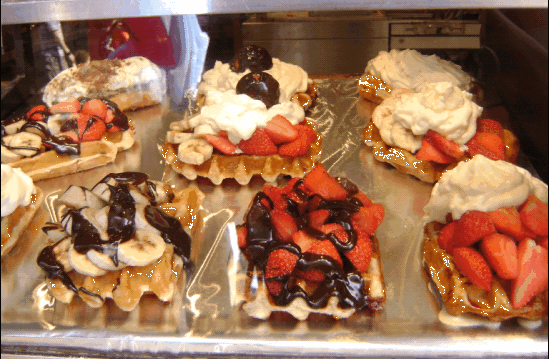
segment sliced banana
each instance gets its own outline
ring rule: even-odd
[[[117,267],[114,263],[111,257],[104,253],[99,252],[95,250],[89,250],[86,254],[87,258],[94,264],[98,267],[105,270],[110,271],[118,270],[123,268],[127,266],[127,264],[119,261]]]
[[[7,147],[8,145],[11,151],[17,154],[25,157],[29,157],[39,153],[42,142],[42,138],[38,135],[28,132],[20,132],[12,135],[3,136],[3,140]]]
[[[48,129],[53,136],[57,135],[61,133],[61,128],[66,121],[74,117],[76,115],[72,113],[57,113],[55,114],[51,114],[48,118],[47,124],[48,128]]]
[[[110,186],[106,183],[99,183],[93,187],[91,191],[92,192],[106,202],[110,202],[111,193]]]
[[[166,203],[172,201],[174,197],[174,193],[173,189],[169,184],[165,182],[152,180],[149,180],[142,183],[138,186],[142,192],[147,193],[152,196],[152,199],[158,204]]]
[[[201,138],[200,139],[196,138],[185,142],[179,145],[178,152],[178,157],[180,161],[190,164],[195,165],[200,165],[210,158],[213,152],[213,147],[210,143],[205,140]]]
[[[136,203],[150,204],[150,198],[143,193],[138,187],[132,185],[128,185],[130,194]]]
[[[109,240],[109,236],[106,231],[100,226],[95,217],[98,210],[90,207],[86,207],[81,210],[80,213],[99,233],[100,238],[104,241],[108,241]]]
[[[210,125],[206,124],[202,124],[194,128],[194,132],[193,134],[194,138],[202,138],[206,135],[217,135],[217,134]]]
[[[166,244],[161,236],[155,233],[146,230],[136,229],[135,237],[123,243],[120,243],[118,247],[118,256],[119,260],[129,265],[138,266],[144,266],[154,262],[160,258],[164,252]]]
[[[107,271],[96,266],[93,262],[89,260],[86,254],[79,253],[74,249],[74,245],[71,245],[68,251],[68,259],[70,264],[74,270],[83,275],[96,277],[97,276],[101,276],[107,273]]]
[[[96,219],[98,225],[101,229],[106,231],[108,228],[108,216],[110,208],[109,204],[95,213],[95,221]]]
[[[57,199],[62,203],[70,207],[75,208],[89,207],[97,209],[103,208],[107,204],[104,200],[91,191],[86,188],[78,186],[71,186]]]
[[[69,235],[65,230],[60,224],[51,222],[47,222],[42,228],[42,229],[48,237],[50,239],[55,242],[57,242],[63,239]]]
[[[52,249],[56,259],[63,267],[64,271],[67,272],[71,271],[73,268],[70,263],[68,256],[69,249],[72,245],[72,237],[67,237],[52,246]]]
[[[186,117],[185,119],[178,121],[170,123],[169,128],[171,129],[169,130],[179,131],[183,131],[187,130],[191,128],[189,124],[189,121]]]
[[[6,164],[16,161],[24,157],[12,151],[6,147],[2,145],[0,151],[1,159],[1,163]]]
[[[193,138],[193,133],[189,133],[172,130],[171,130],[167,132],[166,139],[167,142],[173,144],[179,144],[187,141]]]
[[[144,204],[136,204],[136,210],[134,218],[135,226],[136,230],[139,229],[148,231],[156,234],[160,236],[161,232],[150,224],[147,220],[145,216],[145,209],[146,205]]]
[[[69,235],[72,235],[72,223],[73,221],[72,216],[72,212],[68,212],[64,214],[60,221],[61,225]]]
[[[4,130],[6,135],[11,135],[17,133],[26,122],[26,120],[24,119],[22,119],[18,121],[7,125],[4,125]]]

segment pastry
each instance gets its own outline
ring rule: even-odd
[[[248,287],[243,308],[250,316],[266,320],[272,312],[286,312],[298,319],[305,320],[310,313],[322,313],[338,318],[346,318],[356,312],[367,309],[376,311],[382,309],[386,298],[379,247],[375,232],[384,218],[384,207],[371,201],[348,179],[331,177],[322,166],[318,165],[302,179],[294,178],[282,189],[268,184],[255,197],[246,215],[244,224],[237,226],[238,244],[250,263],[248,277],[259,279],[257,288]]]
[[[131,122],[121,110],[112,101],[96,99],[79,98],[68,102],[62,102],[50,107],[42,105],[34,106],[24,117],[16,117],[3,122],[1,127],[2,135],[1,159],[3,164],[7,164],[15,168],[19,168],[35,181],[43,179],[52,178],[89,169],[107,164],[114,161],[117,152],[129,149],[134,143],[135,130]]]
[[[435,55],[426,56],[415,50],[399,50],[395,49],[388,52],[381,50],[378,56],[368,62],[365,72],[358,81],[358,91],[361,96],[368,100],[379,104],[390,95],[392,91],[400,88],[418,92],[422,90],[427,83],[449,82],[461,89],[474,94],[474,101],[479,102],[482,98],[482,91],[473,78],[462,70],[458,65],[440,58]]]
[[[402,172],[412,175],[423,181],[431,183],[436,182],[445,171],[452,168],[460,161],[468,159],[477,154],[482,154],[492,159],[515,162],[518,152],[518,140],[511,131],[503,128],[497,121],[490,119],[478,119],[483,109],[472,101],[472,95],[447,82],[427,83],[419,93],[404,89],[396,89],[379,105],[374,109],[370,123],[363,131],[363,138],[366,144],[372,147],[374,156],[378,161],[390,163]]]
[[[108,175],[90,190],[76,186],[69,187],[57,200],[65,207],[59,222],[46,223],[43,229],[52,242],[39,253],[37,263],[46,273],[47,283],[54,297],[64,303],[70,303],[76,295],[92,307],[101,307],[108,298],[112,298],[117,306],[126,311],[132,310],[139,302],[142,295],[150,291],[165,303],[171,301],[174,293],[175,282],[182,274],[182,269],[190,266],[191,238],[186,229],[197,228],[199,223],[199,207],[205,195],[195,187],[175,192],[167,183],[149,180],[146,174],[135,172],[125,172]]]
[[[48,106],[82,97],[108,99],[115,103],[123,111],[133,110],[160,104],[166,100],[166,76],[159,67],[144,57],[137,56],[122,60],[116,59],[97,60],[64,70],[51,80],[44,89],[43,100]]]
[[[15,169],[7,165],[1,164],[1,223],[2,227],[1,238],[1,257],[9,253],[10,249],[14,246],[30,223],[43,200],[43,194],[42,190],[34,185],[32,179],[19,169]]]
[[[445,173],[433,189],[430,201],[425,208],[425,223],[423,257],[428,272],[436,286],[444,304],[444,310],[439,317],[444,322],[451,325],[466,325],[471,323],[480,324],[484,322],[499,322],[513,318],[523,318],[522,322],[535,327],[547,320],[548,296],[547,208],[548,192],[547,185],[532,176],[525,170],[503,161],[494,161],[478,155],[469,161],[460,163],[452,170]]]

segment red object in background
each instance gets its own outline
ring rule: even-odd
[[[168,67],[175,65],[177,63],[171,39],[168,35],[162,20],[158,17],[148,17],[144,18],[129,18],[118,20],[92,20],[88,21],[89,36],[89,51],[91,60],[99,60],[107,58],[117,58],[122,59],[134,56],[142,56],[161,66]]]

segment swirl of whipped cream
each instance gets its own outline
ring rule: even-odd
[[[276,58],[273,58],[273,67],[263,72],[268,73],[279,82],[280,93],[279,102],[281,103],[289,101],[296,92],[306,92],[308,84],[308,74],[300,67],[296,65],[283,62]],[[230,90],[235,90],[238,82],[242,77],[250,72],[250,70],[240,73],[236,73],[230,70],[229,64],[216,61],[214,68],[208,71],[203,74],[203,79],[198,88],[198,93],[205,94],[207,98],[213,90],[223,92]]]
[[[35,193],[35,187],[31,178],[20,170],[19,168],[13,168],[8,165],[1,164],[1,216],[3,217],[10,214],[19,206],[26,206],[30,204],[31,200],[31,195]]]
[[[365,72],[369,72],[382,80],[394,88],[404,88],[419,92],[425,85],[425,83],[444,82],[449,82],[463,90],[469,91],[472,86],[471,81],[471,77],[461,69],[461,67],[449,61],[441,59],[435,55],[426,56],[421,54],[415,50],[398,50],[394,49],[389,52],[381,51],[378,56],[368,62]]]
[[[424,218],[425,222],[437,221],[445,224],[445,215],[450,212],[454,219],[459,219],[467,210],[477,210],[487,212],[496,210],[501,207],[520,205],[525,201],[530,193],[534,193],[544,203],[548,203],[548,186],[524,169],[504,161],[493,161],[481,155],[476,155],[471,160],[459,163],[455,168],[444,173],[441,179],[433,188],[429,202],[424,208]]]

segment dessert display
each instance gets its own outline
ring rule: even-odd
[[[460,161],[466,160],[478,154],[483,155],[494,160],[505,160],[514,163],[518,154],[518,141],[511,131],[504,129],[500,123],[491,119],[481,119],[482,108],[472,101],[472,95],[449,82],[427,83],[419,93],[403,89],[397,89],[372,111],[372,119],[362,134],[366,145],[371,146],[376,160],[389,163],[401,171],[414,176],[423,181],[431,183],[439,180],[444,171],[452,168]]]
[[[115,103],[108,100],[93,99],[81,97],[71,101],[58,103],[49,107],[42,105],[35,106],[22,117],[16,117],[3,121],[1,127],[1,162],[15,168],[19,168],[35,181],[83,171],[113,162],[118,152],[131,148],[134,143],[135,130],[131,122]]]
[[[7,254],[16,243],[24,232],[32,220],[37,210],[40,206],[43,200],[43,194],[42,190],[34,185],[32,179],[19,169],[2,164],[1,167],[1,224],[2,228],[1,235],[1,257]]]
[[[53,78],[45,87],[42,100],[49,106],[62,102],[73,100],[81,97],[107,99],[113,102],[123,111],[134,110],[159,104],[165,102],[167,86],[165,73],[155,64],[144,57],[137,56],[121,60],[117,59],[98,60],[66,69]]]
[[[109,297],[123,311],[131,311],[139,302],[143,294],[152,291],[161,301],[168,302],[172,300],[177,278],[181,277],[183,268],[190,268],[191,236],[187,231],[199,226],[199,208],[205,195],[196,188],[174,190],[165,182],[150,180],[147,174],[136,172],[111,173],[90,189],[72,185],[56,200],[61,204],[60,221],[46,223],[43,230],[52,242],[39,253],[37,263],[46,272],[47,284],[54,297],[64,303],[70,303],[76,296],[92,307],[101,307]]]
[[[331,177],[322,166],[318,165],[302,179],[292,178],[285,187],[278,188],[266,183],[261,191],[255,196],[245,217],[245,223],[237,226],[238,244],[250,263],[248,276],[258,279],[259,284],[255,291],[248,287],[247,300],[242,307],[250,316],[266,320],[272,312],[286,312],[300,320],[305,320],[310,313],[322,313],[338,318],[346,318],[356,312],[368,309],[376,311],[382,309],[386,298],[379,247],[375,232],[383,220],[385,211],[382,205],[374,203],[348,179]]]
[[[426,56],[412,49],[400,50],[394,49],[389,52],[381,51],[378,56],[368,62],[365,72],[358,81],[358,92],[365,99],[379,104],[389,96],[395,89],[405,89],[416,92],[420,91],[429,83],[448,82],[462,90],[472,92],[477,102],[482,96],[482,91],[471,76],[464,72],[461,67],[449,61],[444,60],[435,55]]]
[[[503,161],[493,161],[479,154],[469,161],[460,163],[452,170],[445,173],[433,189],[431,198],[425,209],[425,217],[423,257],[426,267],[442,298],[447,315],[439,315],[440,320],[452,325],[465,325],[473,318],[482,318],[490,322],[499,322],[512,318],[524,318],[533,327],[539,326],[542,320],[547,320],[548,253],[547,246],[548,224],[548,187],[525,170]]]

